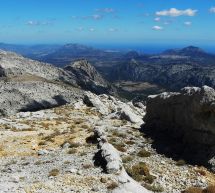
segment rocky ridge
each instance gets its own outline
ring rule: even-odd
[[[77,84],[83,89],[92,91],[93,92],[98,94],[105,93],[114,93],[114,89],[111,85],[111,84],[107,82],[97,70],[86,60],[78,60],[80,61],[76,61],[70,65],[66,66],[64,69],[68,74],[75,75],[77,80]]]
[[[93,91],[97,93],[109,93],[111,90],[108,84],[95,69],[86,61],[76,61],[70,68],[62,69],[53,66],[49,64],[43,63],[25,58],[12,52],[0,51],[0,86],[1,90],[0,105],[1,103],[0,111],[0,115],[11,115],[17,112],[24,111],[30,111],[53,107],[72,102],[76,98],[83,98],[83,89]]]

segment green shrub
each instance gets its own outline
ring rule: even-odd
[[[182,160],[178,160],[176,163],[177,166],[183,166],[187,163],[185,161],[181,159]]]
[[[127,163],[133,160],[133,157],[129,155],[122,158],[123,163]]]
[[[150,174],[149,170],[147,166],[144,162],[139,162],[139,163],[132,166],[133,167],[126,168],[127,173],[135,180],[138,181],[144,181],[144,177],[149,176],[150,176]]]
[[[144,149],[142,150],[140,150],[137,155],[140,157],[150,157],[151,155],[152,154],[148,151]]]

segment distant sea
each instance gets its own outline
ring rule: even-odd
[[[90,45],[97,48],[109,50],[116,51],[122,51],[127,52],[132,51],[136,51],[140,53],[151,54],[157,54],[169,49],[180,49],[191,45],[160,45],[151,44],[143,45],[130,45],[132,44],[124,45],[108,45],[97,44],[93,45]],[[193,45],[191,46],[195,46],[200,48],[206,51],[207,52],[215,54],[215,45],[213,46],[195,45]]]

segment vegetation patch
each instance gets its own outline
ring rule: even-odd
[[[177,167],[178,166],[184,166],[186,164],[185,160],[181,160],[183,159],[179,160],[176,162]]]
[[[144,181],[148,183],[152,183],[154,181],[155,177],[151,175],[148,167],[145,162],[139,162],[139,163],[134,165],[131,167],[125,167],[126,170],[129,175],[135,180],[141,182],[139,181]]]
[[[140,157],[150,157],[151,155],[152,154],[148,151],[144,149],[143,149],[139,151],[137,155]]]
[[[107,188],[108,190],[112,190],[118,187],[118,184],[115,182],[110,182],[112,183],[108,184]]]
[[[49,176],[48,174],[49,178],[51,176],[55,176],[59,175],[60,171],[57,169],[53,169],[49,172]]]
[[[123,163],[127,163],[133,160],[134,158],[131,156],[129,155],[122,158]]]

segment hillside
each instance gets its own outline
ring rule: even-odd
[[[77,72],[77,65],[79,61],[76,62],[76,66],[74,65],[72,69],[76,70],[76,74],[70,70],[66,70],[55,67],[49,64],[40,62],[25,58],[12,52],[0,51],[0,86],[1,90],[0,105],[1,103],[0,111],[0,115],[9,115],[21,111],[29,111],[52,107],[57,106],[71,102],[76,98],[82,97],[83,90],[81,89],[91,90],[98,93],[109,93],[111,90],[107,84],[104,84],[105,82],[95,69],[90,76],[85,76],[90,67],[89,63],[87,68]],[[82,81],[87,83],[88,82],[91,84],[87,87],[80,82],[79,77],[82,77]],[[95,79],[94,76],[99,76],[101,79]]]
[[[153,146],[154,142],[138,129],[142,122],[141,118],[145,113],[145,107],[139,108],[134,106],[130,103],[126,104],[113,97],[105,95],[96,96],[91,93],[84,93],[84,100],[79,99],[68,105],[52,109],[35,112],[18,113],[5,119],[0,119],[1,135],[0,143],[2,144],[0,149],[1,175],[0,187],[2,192],[12,192],[53,193],[60,190],[62,192],[106,192],[119,193],[123,192],[136,193],[146,193],[159,192],[178,193],[192,186],[205,187],[209,184],[214,183],[214,179],[213,174],[203,167],[189,165],[181,161],[174,160],[158,153]]]

